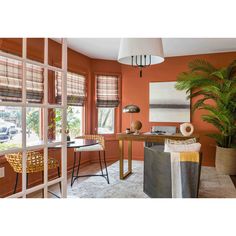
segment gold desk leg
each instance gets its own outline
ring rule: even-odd
[[[122,180],[126,178],[126,177],[132,173],[132,141],[129,141],[128,144],[128,170],[125,174],[124,171],[124,141],[122,140],[119,141],[120,157],[120,179]]]
[[[123,179],[124,165],[124,142],[125,141],[121,140],[119,142],[120,158],[120,179]]]
[[[130,139],[128,142],[128,172],[130,172],[131,174],[132,170],[132,142]]]

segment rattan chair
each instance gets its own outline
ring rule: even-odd
[[[43,180],[44,164],[44,157],[42,152],[38,151],[31,151],[27,152],[27,159],[26,174],[27,179],[26,183],[28,188],[28,174],[33,173],[42,172],[42,178]],[[22,153],[16,153],[12,154],[8,154],[5,156],[7,161],[16,173],[16,180],[13,193],[17,193],[16,192],[18,181],[19,174],[23,173],[22,172]],[[60,177],[60,169],[58,160],[57,159],[48,157],[48,169],[55,169],[57,168],[58,177]],[[61,190],[61,186],[59,182],[60,188]]]
[[[98,141],[98,144],[77,148],[75,150],[74,160],[72,172],[71,183],[71,188],[73,185],[74,181],[80,177],[87,177],[96,176],[100,176],[105,178],[108,184],[109,184],[109,179],[107,167],[105,151],[105,140],[103,136],[99,135],[85,135],[81,136],[75,138],[77,139],[81,139],[96,140]],[[79,171],[80,167],[82,152],[96,152],[94,151],[98,152],[99,156],[99,160],[101,172],[101,174],[79,175]],[[105,173],[103,172],[103,168],[101,158],[101,152],[103,152],[103,157],[105,168]],[[79,153],[79,157],[78,162],[76,175],[74,175],[75,173],[76,165],[76,161],[77,157],[76,153]]]

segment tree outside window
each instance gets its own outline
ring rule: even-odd
[[[98,108],[98,134],[113,134],[114,132],[114,117],[115,111],[114,113],[114,108]]]

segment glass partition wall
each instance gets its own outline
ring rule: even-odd
[[[43,39],[44,45],[43,51],[44,57],[44,62],[35,61],[28,58],[27,45],[27,40],[25,37],[22,41],[22,56],[10,54],[4,51],[0,51],[0,114],[0,156],[5,157],[15,176],[11,177],[11,183],[12,189],[7,196],[12,198],[21,197],[25,198],[39,191],[42,193],[42,197],[47,198],[49,194],[49,187],[57,184],[61,190],[58,195],[63,198],[67,197],[67,160],[66,133],[67,109],[67,43],[66,39],[62,39],[61,45],[62,55],[61,67],[56,67],[49,64],[48,57],[48,39]],[[57,104],[52,104],[49,97],[50,93],[49,88],[49,73],[60,73],[62,78],[61,87],[61,101]],[[60,138],[56,137],[52,138],[50,132],[56,126],[51,118],[56,115],[50,115],[56,110],[60,111]],[[50,155],[58,144],[61,148],[57,148],[58,158],[52,157]],[[56,170],[52,174],[53,178],[48,178],[51,176],[52,168]],[[31,176],[35,171],[36,177]],[[7,177],[7,171],[5,171],[5,177]]]

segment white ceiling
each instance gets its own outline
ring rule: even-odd
[[[236,38],[162,38],[164,53],[165,57],[181,56],[186,55],[206,54],[211,53],[236,51]],[[92,58],[101,59],[117,60],[118,52],[119,48],[120,38],[68,38],[68,46],[73,49],[79,52]]]

